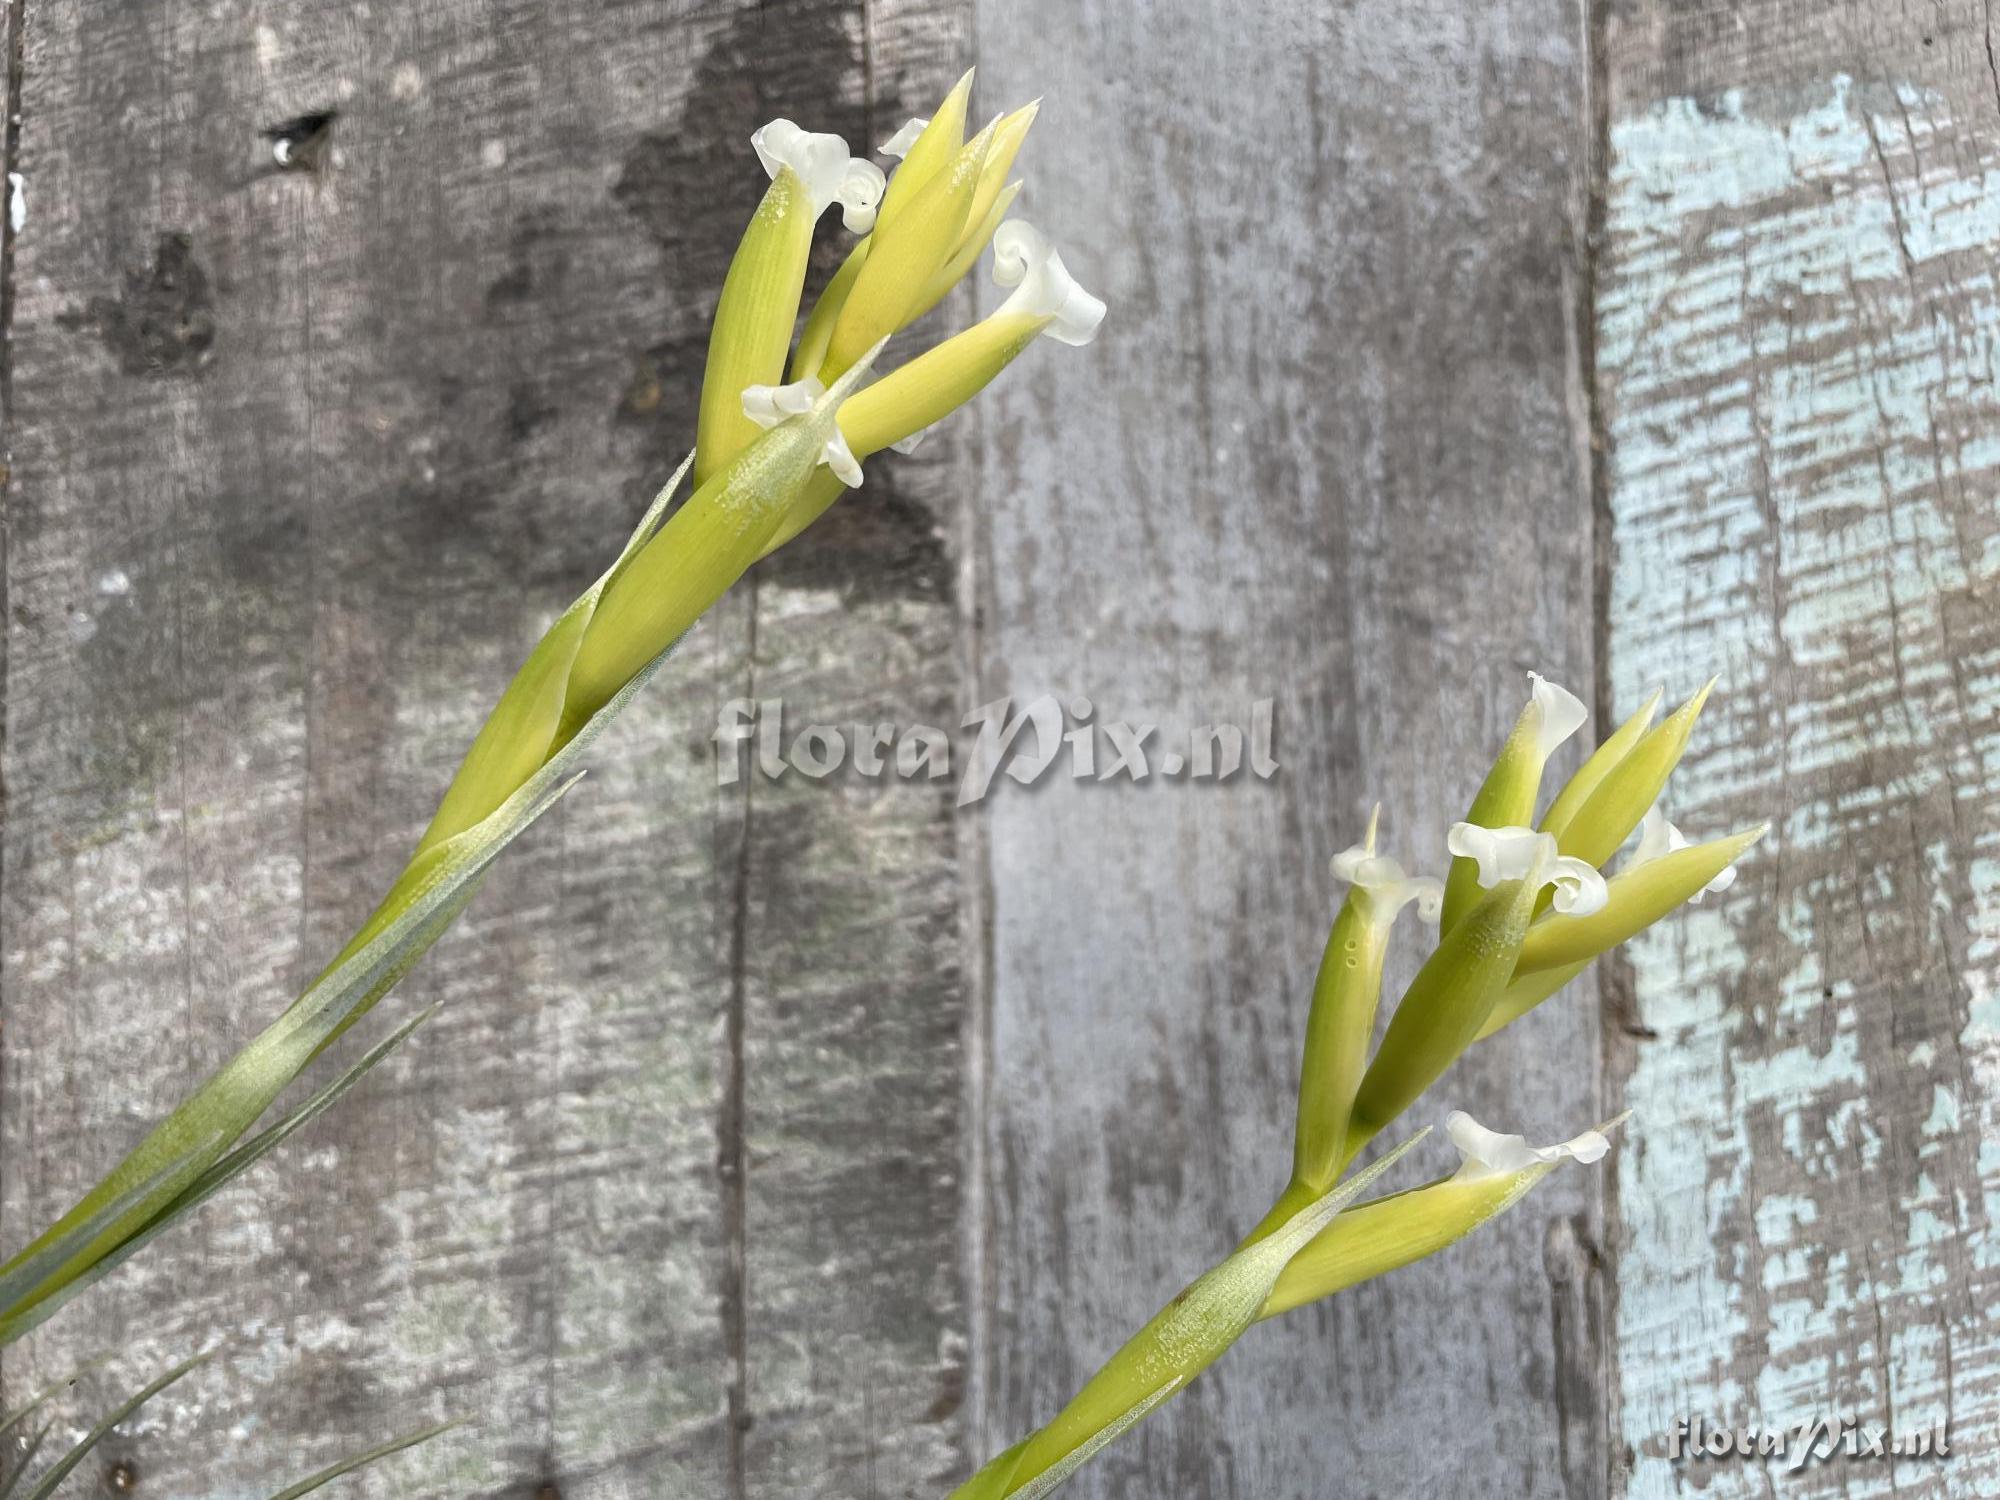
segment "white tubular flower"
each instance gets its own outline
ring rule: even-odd
[[[750,385],[741,393],[744,415],[763,429],[770,429],[791,418],[806,415],[826,393],[826,386],[814,376],[802,381],[780,386]],[[838,425],[834,423],[819,460],[848,488],[859,487],[863,477],[860,465]]]
[[[882,144],[879,149],[881,154],[901,159],[906,155],[930,124],[930,117],[912,117],[887,141]]]
[[[787,118],[770,121],[751,136],[752,145],[766,172],[774,181],[782,168],[789,167],[807,187],[815,219],[837,200],[842,206],[843,225],[852,233],[861,234],[872,228],[885,188],[885,175],[873,162],[849,155],[844,139],[838,135],[809,132]]]
[[[1081,287],[1068,272],[1052,242],[1026,220],[1010,219],[1000,225],[993,238],[995,281],[1001,286],[1015,288],[995,315],[1015,314],[1052,320],[1044,332],[1059,341],[1076,347],[1092,342],[1107,310],[1104,303]]]
[[[1530,1147],[1522,1135],[1492,1132],[1462,1111],[1453,1111],[1446,1121],[1447,1136],[1463,1158],[1452,1182],[1469,1182],[1550,1168],[1568,1159],[1589,1165],[1603,1158],[1611,1147],[1605,1131],[1622,1122],[1624,1115],[1600,1128],[1586,1131],[1571,1140],[1546,1147]]]
[[[1587,711],[1581,700],[1564,688],[1534,672],[1530,672],[1531,700],[1539,711],[1538,753],[1544,762],[1586,723]]]
[[[1366,893],[1377,921],[1392,921],[1404,906],[1415,900],[1422,919],[1435,922],[1440,914],[1443,892],[1442,882],[1432,878],[1407,876],[1396,859],[1376,853],[1380,807],[1378,803],[1370,818],[1364,842],[1335,855],[1330,863],[1333,875]]]
[[[1461,821],[1453,825],[1447,839],[1450,854],[1475,860],[1479,886],[1490,889],[1505,881],[1526,880],[1555,889],[1553,904],[1558,912],[1581,917],[1594,914],[1605,906],[1609,894],[1602,876],[1587,862],[1559,854],[1555,835],[1522,827],[1487,828]]]
[[[1623,871],[1630,871],[1659,858],[1690,846],[1690,841],[1665,816],[1657,801],[1645,815],[1641,823],[1639,843],[1623,867]],[[1734,883],[1737,873],[1735,865],[1727,866],[1701,890],[1689,898],[1691,904],[1700,904],[1707,893],[1725,891]]]

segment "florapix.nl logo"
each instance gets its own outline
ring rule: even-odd
[[[930,724],[786,724],[783,699],[733,699],[721,706],[715,732],[718,785],[731,786],[750,775],[823,780],[842,772],[865,779],[957,780],[956,805],[963,807],[983,801],[1002,777],[1027,788],[1056,776],[1090,784],[1165,782],[1220,783],[1245,776],[1269,781],[1277,772],[1274,698],[1257,698],[1240,721],[1218,721],[1176,731],[1148,721],[1106,718],[1088,697],[1042,694],[1016,709],[1011,695],[969,710],[952,732]]]

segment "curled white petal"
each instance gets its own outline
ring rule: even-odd
[[[1690,841],[1666,817],[1657,801],[1642,820],[1639,842],[1623,867],[1624,871],[1630,871],[1656,859],[1690,846]],[[1725,868],[1699,892],[1691,898],[1692,904],[1699,904],[1708,892],[1720,893],[1733,885],[1737,872],[1733,865]]]
[[[1520,1134],[1504,1134],[1487,1129],[1461,1110],[1450,1113],[1446,1123],[1448,1137],[1463,1159],[1453,1181],[1473,1181],[1499,1176],[1509,1176],[1568,1160],[1589,1164],[1602,1159],[1609,1151],[1610,1142],[1602,1130],[1587,1130],[1570,1140],[1546,1147],[1531,1147]]]
[[[927,441],[931,428],[923,428],[891,444],[893,451],[906,455],[915,453]]]
[[[806,186],[815,219],[837,200],[843,206],[843,222],[852,232],[863,232],[872,225],[884,188],[883,172],[871,162],[850,156],[844,139],[838,135],[810,132],[782,117],[763,126],[751,136],[753,148],[767,173],[774,181],[782,168],[789,167]]]
[[[1549,882],[1554,888],[1553,905],[1558,912],[1579,917],[1590,916],[1603,909],[1609,898],[1605,880],[1597,870],[1585,861],[1567,856],[1558,856]]]
[[[1540,757],[1545,761],[1562,744],[1577,732],[1587,720],[1587,711],[1581,700],[1564,688],[1536,673],[1530,672],[1531,701],[1539,711],[1538,748]]]
[[[1446,845],[1451,854],[1476,860],[1479,884],[1489,889],[1505,881],[1527,879],[1539,874],[1545,877],[1555,866],[1556,842],[1554,835],[1521,827],[1488,828],[1461,821],[1450,828]]]
[[[746,417],[760,427],[769,429],[792,417],[804,415],[826,394],[826,386],[814,376],[786,386],[750,385],[742,393],[742,408]]]
[[[755,385],[746,387],[741,398],[745,415],[760,427],[769,429],[791,418],[805,416],[827,395],[827,387],[816,378],[810,377],[802,381],[781,386]],[[835,422],[819,460],[828,466],[842,483],[850,488],[859,486],[863,470]]]
[[[1067,270],[1052,242],[1026,220],[1010,219],[1002,223],[993,238],[994,278],[1001,286],[1015,288],[997,312],[1052,319],[1045,332],[1060,342],[1079,346],[1092,342],[1107,311],[1104,303],[1080,286]]]
[[[1371,816],[1364,841],[1334,856],[1330,867],[1336,877],[1368,893],[1376,914],[1390,920],[1407,904],[1415,900],[1421,918],[1435,922],[1441,914],[1443,883],[1433,878],[1408,876],[1396,859],[1376,853],[1379,805]]]
[[[864,158],[851,158],[835,193],[842,207],[843,226],[852,234],[866,234],[873,228],[886,186],[886,178],[880,168]]]
[[[862,484],[863,475],[861,466],[836,422],[823,448],[819,462],[826,464],[841,483],[850,489]]]
[[[899,158],[905,157],[931,123],[929,117],[912,117],[887,141],[879,147],[881,154]]]

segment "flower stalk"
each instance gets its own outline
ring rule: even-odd
[[[310,1104],[246,1145],[237,1145],[290,1082],[381,999],[464,909],[494,857],[574,784],[580,756],[689,629],[758,559],[799,536],[846,488],[862,482],[861,460],[914,436],[974,396],[1047,329],[1067,343],[1088,342],[1104,315],[1103,305],[1078,289],[1037,234],[1009,231],[1004,215],[1019,187],[1005,180],[1037,114],[1030,104],[964,140],[969,73],[925,126],[896,138],[907,154],[893,174],[849,153],[842,139],[777,119],[754,134],[750,148],[771,182],[730,263],[711,330],[693,454],[657,497],[613,565],[554,622],[499,698],[389,893],[304,996],[162,1122],[79,1203],[0,1268],[0,1346],[20,1335],[236,1176],[331,1099]],[[990,239],[1015,246],[998,273],[1035,289],[1008,299],[1010,309],[877,380],[885,342],[954,287]],[[816,225],[836,203],[847,232],[866,235],[817,304],[797,351],[792,346]]]
[[[1446,1128],[1462,1159],[1456,1172],[1418,1187],[1362,1202],[1356,1185],[1371,1183],[1412,1141],[1347,1176],[1364,1147],[1402,1116],[1467,1050],[1551,996],[1603,952],[1708,890],[1720,889],[1763,829],[1692,845],[1667,823],[1656,804],[1710,688],[1653,729],[1659,694],[1617,729],[1558,793],[1536,828],[1535,808],[1549,755],[1584,722],[1581,704],[1558,686],[1533,676],[1529,700],[1462,822],[1452,825],[1445,850],[1453,860],[1446,882],[1411,877],[1379,849],[1380,809],[1371,814],[1364,840],[1335,858],[1332,871],[1349,887],[1332,923],[1307,1014],[1291,1174],[1271,1209],[1233,1253],[1188,1288],[1106,1363],[1050,1424],[989,1462],[954,1497],[960,1500],[1042,1495],[1186,1385],[1253,1321],[1277,1316],[1440,1252],[1519,1201],[1563,1162],[1598,1162],[1623,1116],[1556,1146],[1538,1148],[1452,1112]],[[1410,904],[1441,922],[1435,946],[1396,1005],[1379,1044],[1369,1051],[1395,917]],[[1642,821],[1645,831],[1633,859],[1607,882],[1600,868]],[[1244,1311],[1251,1289],[1261,1289],[1254,1311]]]

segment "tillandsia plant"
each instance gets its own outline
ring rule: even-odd
[[[462,911],[497,854],[575,783],[581,755],[692,625],[759,559],[794,538],[860,477],[863,460],[910,441],[971,398],[1042,335],[1077,345],[1092,339],[1106,309],[1071,278],[1052,244],[1029,224],[1006,217],[1021,188],[1009,175],[1038,111],[1031,103],[967,135],[970,72],[929,120],[912,121],[883,150],[902,161],[890,176],[840,140],[778,119],[755,133],[751,145],[771,183],[730,264],[713,319],[693,453],[653,503],[610,568],[548,628],[485,722],[408,862],[378,907],[314,983],[276,1021],[201,1086],[70,1211],[0,1268],[0,1345],[19,1337],[328,1107],[424,1018],[412,1020],[300,1109],[247,1142],[242,1139],[294,1079],[383,996]],[[876,374],[887,341],[945,298],[991,244],[997,281],[1013,290],[994,313],[886,374]],[[862,236],[798,327],[810,250],[820,218],[837,202],[847,230]],[[691,494],[672,506],[691,469]]]
[[[1268,1214],[1232,1253],[1189,1285],[1105,1364],[1051,1422],[991,1461],[956,1492],[956,1500],[1043,1496],[1211,1364],[1250,1326],[1440,1251],[1514,1204],[1565,1160],[1599,1161],[1618,1118],[1558,1145],[1536,1148],[1453,1111],[1445,1124],[1462,1161],[1448,1177],[1362,1203],[1354,1200],[1416,1137],[1349,1177],[1355,1158],[1472,1047],[1547,999],[1604,953],[1684,904],[1733,881],[1735,862],[1764,834],[1764,826],[1692,845],[1664,818],[1659,802],[1713,683],[1656,726],[1660,692],[1602,742],[1534,820],[1550,755],[1585,723],[1582,703],[1555,684],[1532,675],[1530,698],[1465,817],[1448,834],[1449,867],[1444,880],[1414,878],[1378,848],[1378,807],[1360,844],[1335,857],[1332,871],[1349,886],[1326,943],[1307,1016],[1291,1174]],[[1397,1004],[1371,1056],[1385,960],[1398,915],[1412,905],[1440,925],[1436,943]],[[1608,879],[1601,871],[1636,830],[1637,848]]]

